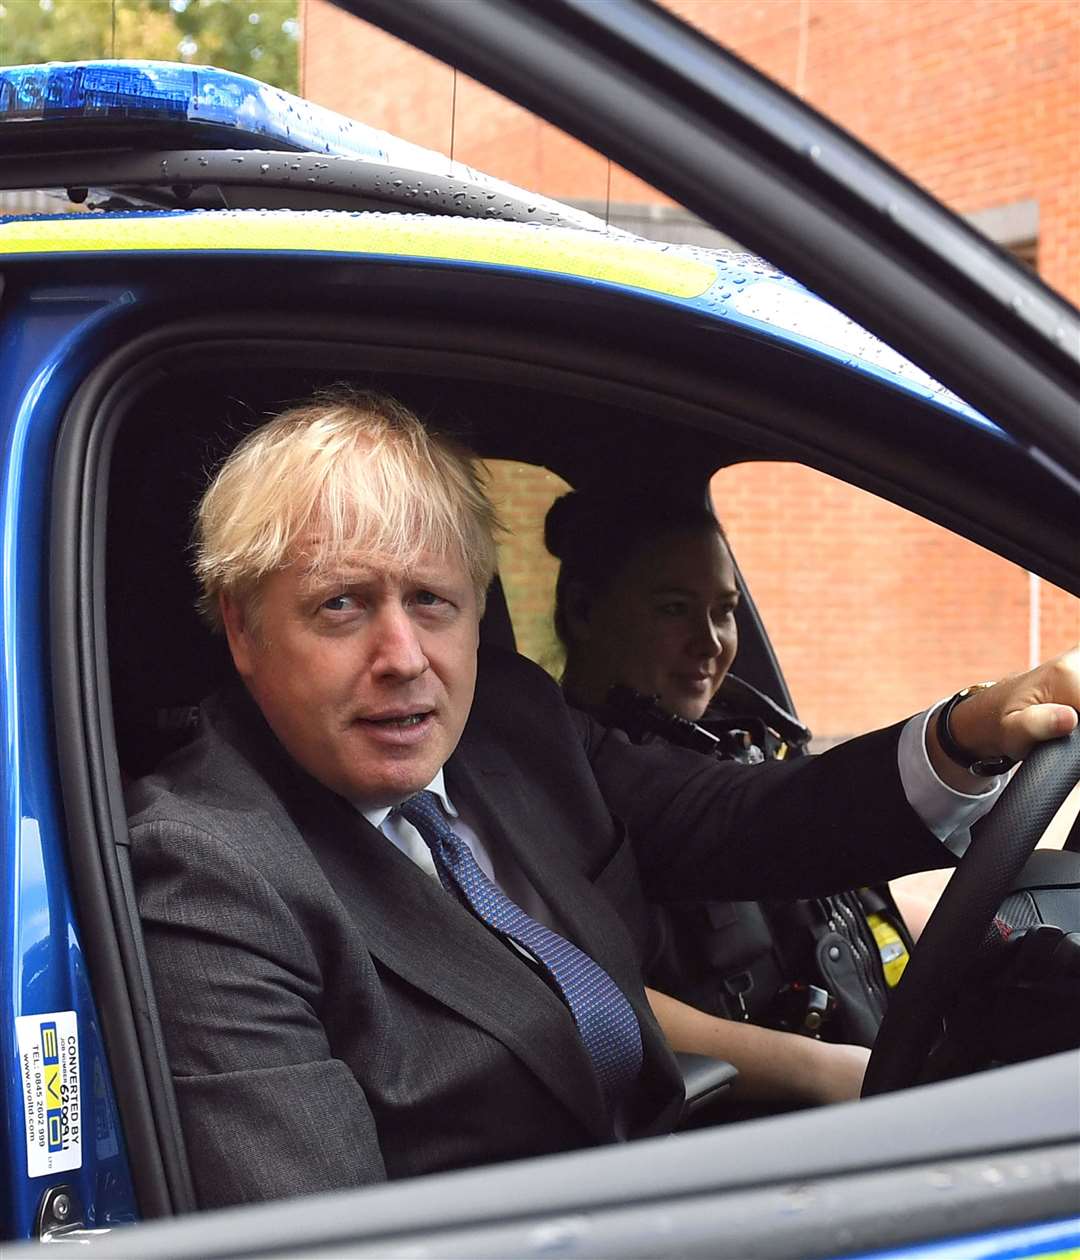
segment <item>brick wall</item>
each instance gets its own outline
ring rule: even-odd
[[[815,734],[831,739],[895,721],[956,689],[960,681],[988,680],[1027,666],[1031,655],[1032,583],[1027,573],[992,553],[894,505],[798,465],[759,464],[723,470],[713,480],[713,499],[773,641],[799,712]],[[1061,651],[1080,640],[1080,602],[1042,581],[1033,592],[1039,603],[1039,656]]]
[[[544,520],[551,503],[570,488],[554,473],[510,461],[489,461],[488,467],[491,477],[489,491],[507,528],[499,546],[499,571],[514,627],[518,649],[557,676],[561,673],[563,655],[553,628],[552,613],[558,564],[544,547]]]
[[[1075,302],[1080,297],[1080,7],[1076,0],[668,0],[669,7],[820,108],[961,213],[977,215],[1023,202],[1036,207],[1038,230],[1036,261],[1041,275]],[[1040,655],[1060,651],[1080,639],[1080,602],[982,550],[903,511],[807,469],[761,466],[724,470],[713,488],[744,571],[772,634],[798,706],[819,735],[835,737],[897,718],[958,685],[1027,666],[1034,625]],[[666,198],[570,138],[473,82],[334,8],[322,0],[303,0],[302,80],[305,96],[356,117],[502,177],[559,199],[661,204]],[[538,518],[555,489],[541,474],[501,470],[496,479],[507,521],[523,538],[521,549],[505,552],[512,605],[537,656],[551,658],[545,618],[552,573],[538,543]]]

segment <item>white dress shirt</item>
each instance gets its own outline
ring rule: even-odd
[[[909,720],[902,729],[897,752],[900,777],[908,801],[928,829],[942,841],[956,857],[962,857],[970,838],[968,829],[989,811],[1005,786],[1008,775],[987,777],[985,790],[978,794],[968,794],[957,791],[942,781],[933,768],[927,750],[926,732],[930,721],[946,701],[942,701]]]

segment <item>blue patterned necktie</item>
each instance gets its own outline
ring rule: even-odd
[[[467,844],[448,825],[433,793],[423,790],[395,809],[415,827],[431,850],[439,877],[447,891],[459,898],[483,923],[527,950],[540,964],[567,1005],[593,1063],[610,1110],[614,1111],[627,1088],[639,1077],[643,1056],[640,1029],[634,1010],[614,981],[599,965],[564,938],[530,917],[482,872]]]

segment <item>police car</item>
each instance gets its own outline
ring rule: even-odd
[[[751,457],[797,460],[875,491],[983,544],[1072,591],[1080,591],[1080,322],[1075,311],[841,134],[673,20],[644,5],[381,4],[350,4],[547,114],[802,277],[814,292],[751,255],[659,246],[233,74],[151,63],[93,63],[0,69],[0,181],[5,189],[54,188],[73,203],[69,213],[0,222],[0,335],[4,791],[0,849],[3,895],[3,1236],[87,1241],[106,1255],[852,1255],[929,1244],[927,1255],[1056,1255],[1077,1250],[1079,1056],[1026,1038],[1025,1018],[987,989],[1007,1036],[974,1067],[1013,1064],[931,1085],[916,1084],[942,1023],[956,1015],[955,986],[996,908],[1021,880],[1036,914],[1076,931],[1077,853],[1021,875],[1046,822],[1077,779],[1077,740],[1031,759],[988,822],[985,851],[1006,855],[989,871],[965,863],[916,955],[876,1051],[874,1100],[659,1140],[226,1213],[194,1214],[188,1166],[134,912],[122,788],[183,736],[191,709],[228,666],[196,623],[184,553],[191,505],[207,468],[257,419],[322,384],[347,379],[393,392],[486,455],[552,468],[573,485],[589,480],[614,448],[627,469],[706,482],[716,468]],[[791,699],[751,599],[742,603],[740,673],[787,708]],[[1029,979],[1068,1012],[1079,979],[1050,972]],[[881,342],[817,293],[887,337]]]

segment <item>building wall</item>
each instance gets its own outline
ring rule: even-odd
[[[1044,278],[1075,302],[1080,296],[1080,6],[1075,0],[667,0],[667,6],[835,119],[944,201],[1012,246],[1025,246]],[[761,466],[724,470],[713,491],[745,574],[772,634],[796,702],[811,727],[829,739],[899,717],[964,682],[997,676],[1080,640],[1080,602],[999,559],[899,509],[805,468]],[[320,0],[303,0],[302,78],[305,96],[549,196],[606,205],[664,205],[666,198],[551,126],[461,75]],[[529,559],[506,555],[531,633],[542,639],[542,609],[551,576],[534,537],[546,487],[517,472],[497,477],[509,525],[519,526]]]
[[[727,45],[859,137],[957,211],[967,213],[1032,199],[1039,207],[1039,270],[1051,284],[1075,301],[1080,297],[1080,144],[1080,6],[1070,0],[672,0],[667,6]]]
[[[801,717],[827,743],[870,727],[889,724],[956,690],[963,680],[979,682],[1019,670],[1043,655],[1064,649],[1080,638],[1080,602],[1039,581],[1033,595],[1029,574],[990,552],[896,506],[798,465],[761,464],[723,470],[713,480],[713,498],[776,650]],[[1042,624],[1035,653],[1030,638],[1040,613]]]

